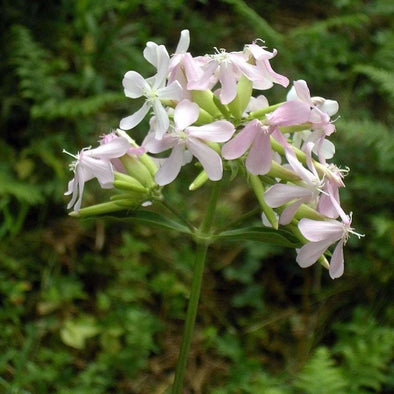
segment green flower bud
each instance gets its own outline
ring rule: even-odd
[[[154,179],[154,175],[140,159],[140,156],[123,155],[120,159],[127,172],[130,176],[138,181],[144,186],[149,188],[156,187],[157,185]]]
[[[244,111],[249,103],[252,93],[252,83],[246,76],[242,75],[237,85],[237,94],[234,100],[227,105],[231,113],[236,119],[240,120]]]
[[[207,174],[204,169],[203,171],[200,172],[200,173],[190,185],[189,188],[190,191],[192,191],[196,190],[205,184],[208,180],[209,179]]]
[[[223,117],[221,112],[218,108],[214,101],[215,96],[212,92],[211,90],[192,90],[191,93],[192,93],[193,101],[198,104],[200,108],[215,118],[219,118]]]
[[[69,213],[70,216],[77,217],[85,217],[101,215],[103,214],[110,213],[122,210],[124,208],[119,206],[119,205],[112,201],[102,203],[83,208],[82,208],[77,212],[73,211]]]

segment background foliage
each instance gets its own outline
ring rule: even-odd
[[[70,176],[67,166],[70,159],[61,153],[63,148],[73,152],[96,142],[99,135],[117,126],[119,119],[134,110],[122,93],[121,78],[131,68],[146,74],[142,50],[150,39],[174,49],[181,30],[188,27],[192,36],[191,51],[195,54],[210,52],[213,46],[236,50],[257,37],[265,39],[268,47],[279,51],[273,67],[293,79],[306,79],[313,93],[340,101],[340,112],[335,139],[339,164],[352,168],[342,198],[347,211],[354,211],[354,226],[367,236],[360,241],[352,237],[346,249],[346,272],[343,278],[332,282],[319,266],[302,271],[294,261],[294,252],[251,242],[217,244],[211,251],[204,281],[196,332],[187,375],[187,393],[388,393],[394,391],[393,349],[394,345],[392,256],[394,233],[392,211],[394,151],[392,128],[393,116],[394,4],[387,0],[334,0],[329,2],[303,1],[260,1],[224,0],[220,1],[148,0],[61,0],[54,2],[18,0],[1,0],[0,149],[0,392],[19,393],[164,393],[170,387],[177,356],[193,260],[193,246],[184,238],[144,226],[95,221],[80,221],[67,217],[63,194]],[[234,185],[220,209],[223,216],[253,201],[244,185]],[[191,219],[200,217],[201,191],[190,195],[191,205],[184,208]],[[184,183],[169,188],[168,194],[174,203],[181,203],[188,181],[186,174]],[[91,184],[84,198],[85,204],[99,201],[100,192]],[[286,92],[280,87],[273,93],[282,100]]]

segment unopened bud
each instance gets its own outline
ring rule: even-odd
[[[215,96],[211,90],[192,90],[191,93],[192,93],[193,101],[198,104],[199,107],[215,118],[219,118],[223,117],[221,112],[216,105],[214,101]]]
[[[252,83],[246,76],[242,75],[237,85],[237,94],[234,100],[227,105],[230,111],[235,118],[239,120],[242,118],[242,115],[246,108],[249,103],[252,93]]]
[[[189,188],[190,191],[192,191],[196,190],[205,184],[209,178],[208,177],[208,176],[204,169],[203,171],[200,172],[200,173],[190,185]]]

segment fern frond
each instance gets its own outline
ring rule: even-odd
[[[315,22],[311,24],[305,25],[295,28],[290,31],[292,36],[321,33],[325,32],[330,29],[335,28],[348,28],[359,29],[361,26],[366,25],[370,22],[370,18],[366,14],[360,13],[338,16],[331,17],[324,20]]]
[[[336,330],[339,336],[339,340],[334,349],[335,353],[343,358],[342,368],[349,381],[349,393],[356,394],[371,389],[375,392],[380,392],[382,385],[389,381],[389,377],[387,374],[394,349],[394,331],[389,327],[381,326],[376,323],[373,318],[367,315],[364,311],[359,308],[355,312],[354,320],[350,323],[337,324]]]
[[[298,375],[296,380],[294,383],[294,387],[301,390],[304,394],[331,394],[346,393],[347,382],[340,369],[336,366],[334,361],[331,357],[329,350],[324,347],[319,347]]]
[[[394,72],[372,66],[359,64],[354,66],[353,70],[357,73],[363,74],[370,78],[374,82],[378,85],[378,89],[383,92],[387,94],[394,103]]]
[[[51,99],[39,104],[33,105],[31,112],[33,118],[43,118],[48,120],[52,120],[58,118],[77,118],[75,117],[90,115],[95,113],[106,105],[120,101],[125,96],[119,92],[105,92],[96,96],[83,98],[72,98],[61,101]]]
[[[40,44],[35,41],[29,29],[21,25],[14,25],[11,29],[11,39],[10,60],[11,64],[15,66],[15,73],[19,79],[18,84],[21,94],[23,98],[32,100],[34,102],[42,102],[59,94],[59,89],[57,88],[53,74],[54,63],[50,61],[50,55]],[[55,67],[61,68],[62,66],[60,61]]]

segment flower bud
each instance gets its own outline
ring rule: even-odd
[[[151,170],[140,160],[140,156],[132,156],[127,154],[120,158],[120,159],[124,167],[129,175],[134,178],[144,186],[148,188],[156,187],[157,185],[154,179],[154,175],[153,175]]]
[[[240,120],[244,111],[249,103],[252,93],[252,83],[246,76],[242,75],[237,85],[237,94],[234,100],[227,105],[231,113],[235,118]]]
[[[223,117],[221,112],[217,106],[214,101],[215,95],[209,90],[192,90],[191,93],[192,93],[193,101],[197,104],[198,104],[200,108],[215,118],[219,118]]]
[[[196,190],[205,184],[209,178],[208,177],[208,176],[204,169],[203,171],[200,172],[200,173],[190,185],[189,188],[190,191],[192,191]]]
[[[73,211],[69,213],[70,216],[79,217],[85,217],[101,215],[103,214],[110,213],[122,210],[124,208],[120,206],[116,203],[112,201],[102,203],[83,208],[79,209],[79,212]]]

